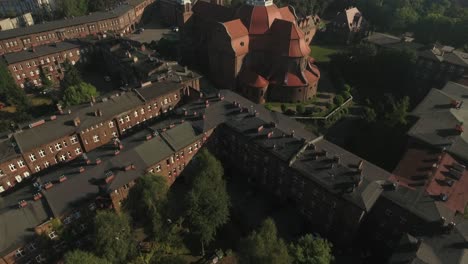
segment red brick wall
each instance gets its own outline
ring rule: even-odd
[[[23,158],[21,157],[14,158],[10,160],[0,163],[0,175],[4,175],[0,177],[0,185],[6,190],[14,186],[18,181],[15,177],[20,176],[22,180],[28,177],[32,174]],[[13,170],[10,169],[10,165],[12,165]]]
[[[80,59],[81,53],[79,48],[75,48],[73,49],[51,54],[46,56],[42,56],[26,61],[24,61],[8,65],[8,68],[12,76],[18,85],[23,88],[25,85],[28,78],[32,84],[36,80],[38,86],[41,86],[41,80],[39,72],[41,66],[43,68],[46,75],[50,75],[53,81],[57,82],[63,78],[63,73],[60,69],[60,65],[68,58],[72,64],[77,63]],[[55,64],[59,62],[59,65]]]
[[[117,128],[116,121],[114,120],[108,120],[104,121],[82,131],[79,134],[85,152],[88,152],[99,147],[108,143],[115,137],[119,136]]]
[[[83,152],[82,147],[79,142],[79,138],[77,134],[72,134],[72,135],[60,138],[50,143],[28,151],[23,153],[23,157],[26,162],[32,173],[39,172],[36,168],[38,165],[41,171],[48,166],[54,165],[58,163],[73,160]],[[34,161],[31,159],[31,155],[34,155],[35,160]],[[44,155],[45,156],[41,157],[41,150]],[[59,150],[55,147],[59,147],[62,149]],[[61,159],[65,155],[65,160]],[[79,148],[78,155],[76,150]],[[74,141],[72,144],[72,139],[76,139]],[[45,163],[49,163],[48,165]]]
[[[120,135],[124,135],[128,129],[130,129],[150,119],[158,116],[166,112],[171,108],[173,108],[178,104],[180,100],[180,95],[178,90],[177,92],[171,93],[150,101],[144,105],[133,109],[116,117],[116,121],[119,131]]]

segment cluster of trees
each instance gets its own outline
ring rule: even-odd
[[[417,41],[424,43],[432,43],[437,41],[458,47],[465,47],[468,43],[468,8],[461,6],[458,1],[454,0],[358,0],[357,5],[367,19],[370,20],[375,29],[381,31],[389,31],[399,33],[407,31],[414,32]]]
[[[165,177],[151,174],[141,177],[131,190],[125,203],[123,212],[119,214],[110,211],[98,212],[94,220],[93,247],[91,251],[73,251],[66,254],[65,259],[65,264],[86,263],[141,263],[168,264],[187,263],[181,256],[189,253],[184,243],[186,237],[197,237],[203,246],[208,244],[215,239],[217,229],[229,220],[229,209],[230,203],[223,177],[224,172],[220,162],[206,150],[201,150],[194,159],[194,171],[198,171],[190,179],[190,190],[183,201],[170,201],[168,194],[168,184]],[[149,236],[150,246],[149,253],[143,255],[138,253],[136,241],[132,238],[132,225],[142,225]],[[184,206],[183,215],[176,215],[169,209],[169,204],[182,202]]]
[[[417,56],[413,50],[384,49],[380,50],[371,44],[362,43],[357,45],[342,53],[334,55],[330,63],[330,72],[334,85],[346,93],[352,92],[356,100],[363,106],[362,120],[356,123],[358,127],[355,134],[349,133],[349,137],[344,147],[384,168],[392,170],[398,159],[404,149],[406,132],[409,127],[408,114],[412,103],[416,103],[425,93],[425,84],[416,81],[416,66]],[[353,87],[352,91],[347,84]]]
[[[241,246],[239,254],[241,263],[252,264],[328,264],[333,261],[332,246],[327,240],[308,234],[299,238],[296,242],[288,245],[280,238],[278,237],[276,225],[272,219],[268,218],[262,224],[258,231],[254,231],[246,238],[241,242]]]
[[[24,122],[31,118],[29,111],[31,107],[31,103],[24,90],[17,86],[13,78],[9,72],[4,62],[0,62],[0,102],[5,106],[12,106],[16,109],[15,113],[0,112],[0,132],[6,131],[14,127],[14,124]]]
[[[63,91],[62,103],[66,106],[75,105],[91,101],[92,98],[99,96],[97,89],[92,85],[83,81],[80,74],[79,70],[68,61],[66,61],[63,66],[65,71],[63,80],[61,81],[61,85],[64,90]]]
[[[121,1],[117,0],[57,0],[55,13],[53,17],[56,19],[62,17],[73,17],[85,15],[90,12],[103,11],[110,9],[116,5],[116,4]],[[40,14],[47,16],[46,17],[51,15],[44,14]],[[48,12],[45,9],[44,12]]]

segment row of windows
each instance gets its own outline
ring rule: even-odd
[[[37,61],[33,60],[31,61],[25,62],[25,66],[28,68],[34,67],[40,64],[40,65],[44,65],[46,63],[51,63],[52,60],[54,62],[58,60],[63,60],[63,58],[67,58],[68,57],[72,58],[74,55],[72,51],[68,51],[70,52],[63,53],[63,57],[62,55],[52,56],[41,59]],[[23,66],[22,64],[19,64],[12,66],[13,71],[23,70]],[[78,57],[80,54],[80,50],[76,50],[75,53]]]
[[[18,184],[19,183],[24,179],[20,176],[20,175],[16,175],[14,178]],[[13,185],[11,181],[7,181],[6,184],[7,187],[13,187]],[[30,176],[30,173],[28,172],[24,172],[23,175],[24,178],[26,178]],[[0,193],[4,192],[5,190],[4,186],[0,185]]]

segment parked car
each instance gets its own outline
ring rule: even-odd
[[[175,27],[177,26],[173,27],[172,26],[172,31],[175,32],[179,32],[179,27]]]

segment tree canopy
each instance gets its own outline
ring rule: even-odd
[[[95,238],[94,245],[96,254],[101,257],[112,263],[125,263],[129,256],[133,254],[135,246],[131,236],[131,228],[129,219],[126,214],[118,214],[108,211],[97,212],[94,222],[94,228],[95,232],[94,237]]]
[[[60,17],[71,17],[82,16],[88,14],[89,12],[104,11],[113,7],[120,1],[117,0],[57,0],[57,12]]]
[[[457,47],[462,47],[468,43],[468,8],[461,6],[457,0],[372,0],[358,0],[356,4],[363,13],[365,17],[369,20],[376,30],[398,33],[407,32],[414,32],[418,42],[427,43],[433,43],[437,41]]]
[[[74,250],[69,252],[65,254],[64,260],[65,264],[80,264],[84,263],[89,264],[111,264],[107,260],[97,257],[93,254],[91,253],[78,250]]]
[[[139,179],[130,191],[128,198],[127,198],[125,207],[131,212],[133,218],[145,222],[145,225],[150,229],[152,234],[157,237],[162,235],[163,226],[166,221],[165,216],[165,207],[167,204],[167,199],[168,185],[165,177],[157,175],[147,174]]]
[[[282,239],[278,237],[276,226],[274,222],[271,218],[267,218],[262,224],[258,231],[254,231],[245,239],[241,241],[240,252],[241,263],[252,264],[286,264],[291,263],[291,259],[288,253],[288,247]]]
[[[206,149],[202,149],[195,157],[192,162],[196,168],[192,177],[192,184],[191,189],[188,193],[186,199],[186,211],[187,219],[189,223],[191,231],[199,237],[202,244],[202,251],[204,251],[203,245],[214,240],[217,229],[229,220],[229,214],[230,200],[226,188],[226,184],[223,178],[224,170],[220,162],[210,153]]]
[[[84,82],[80,83],[80,84],[67,87],[64,91],[63,100],[64,104],[68,106],[73,105],[81,104],[82,103],[91,101],[92,97],[98,97],[99,95],[96,88],[92,85]]]
[[[327,240],[320,238],[314,238],[311,234],[307,234],[301,237],[296,243],[290,245],[290,254],[293,259],[293,264],[329,264],[333,260],[332,249],[332,245]]]

